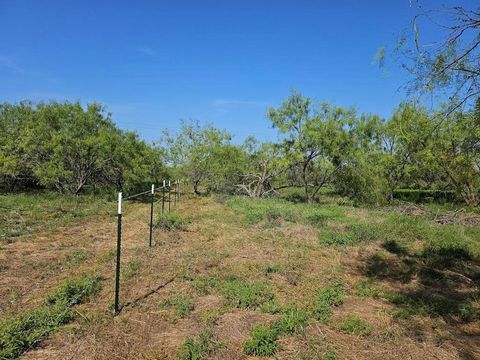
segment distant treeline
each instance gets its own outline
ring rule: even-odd
[[[28,101],[17,104],[0,103],[0,186],[9,192],[29,188],[51,188],[63,193],[78,194],[86,190],[101,190],[106,188],[131,189],[162,179],[166,169],[161,160],[161,150],[151,146],[140,140],[136,134],[118,129],[112,121],[109,114],[99,104],[91,104],[84,108],[78,103],[35,103]]]
[[[415,102],[405,102],[398,107],[391,118],[386,120],[372,114],[357,114],[354,109],[337,107],[326,103],[315,106],[311,100],[294,91],[279,107],[268,109],[267,117],[279,134],[278,141],[261,143],[253,137],[248,137],[242,145],[232,143],[232,136],[225,131],[195,121],[183,122],[179,131],[174,134],[164,131],[157,147],[140,140],[136,134],[119,130],[101,106],[93,104],[83,108],[79,103],[0,104],[0,181],[3,188],[13,190],[28,187],[54,188],[62,192],[80,193],[86,188],[128,190],[157,182],[169,175],[188,180],[196,193],[209,192],[240,193],[253,197],[265,197],[289,188],[301,189],[305,201],[315,201],[327,187],[360,203],[384,203],[396,198],[419,201],[448,201],[461,200],[476,207],[480,202],[480,100],[471,111],[456,111],[446,115],[444,111],[430,111]]]

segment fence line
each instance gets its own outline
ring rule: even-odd
[[[163,185],[156,188],[154,183],[151,185],[151,189],[137,194],[130,195],[126,197],[122,198],[122,192],[118,192],[117,209],[117,244],[116,259],[115,282],[114,311],[116,315],[120,312],[120,284],[121,254],[122,232],[122,206],[126,200],[134,199],[145,195],[150,194],[150,207],[148,233],[148,246],[151,247],[152,245],[154,225],[153,226],[154,216],[154,205],[162,200],[161,215],[163,215],[165,211],[165,202],[168,201],[168,212],[171,212],[172,193],[173,191],[174,201],[174,209],[177,205],[177,202],[180,198],[180,180],[176,180],[172,183],[174,188],[172,192],[172,184],[171,180],[168,180],[168,186],[164,179]],[[156,190],[161,190],[161,195],[159,199],[155,201]],[[166,200],[166,192],[168,189],[168,200]]]

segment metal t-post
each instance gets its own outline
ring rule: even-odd
[[[115,286],[115,291],[114,308],[115,314],[119,314],[119,300],[120,278],[120,271],[121,249],[121,245],[122,223],[122,194],[120,191],[118,194],[118,200],[117,223],[117,250],[116,263]]]
[[[154,184],[152,184],[151,191],[151,203],[150,220],[149,243],[149,247],[153,246],[152,245],[152,241],[153,225],[153,220],[154,202]]]

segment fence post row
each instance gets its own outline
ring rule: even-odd
[[[122,198],[122,192],[118,192],[117,209],[117,237],[116,260],[115,283],[114,308],[115,316],[120,312],[119,298],[120,286],[121,247],[122,235],[122,199],[126,200],[129,199],[134,198],[140,195],[145,195],[148,191]],[[150,212],[149,235],[149,247],[152,247],[153,230],[155,187],[152,183],[150,194]],[[175,180],[174,207],[180,198],[180,180]],[[163,180],[162,193],[162,208],[161,213],[164,214],[165,208],[165,195],[167,185],[165,180]],[[168,184],[168,210],[170,213],[171,207],[171,182],[169,179]]]
[[[118,194],[117,224],[117,249],[116,264],[115,287],[115,292],[114,309],[116,315],[119,311],[119,298],[120,276],[120,269],[121,247],[122,221],[122,194],[120,191]]]

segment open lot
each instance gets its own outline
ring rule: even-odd
[[[325,196],[320,204],[299,204],[279,199],[255,200],[239,197],[183,197],[175,212],[161,219],[154,233],[154,247],[148,248],[148,203],[131,203],[125,206],[122,263],[121,313],[116,317],[112,314],[116,231],[115,203],[97,200],[75,202],[36,194],[34,207],[27,211],[20,202],[2,196],[0,262],[0,357],[22,354],[24,359],[110,359],[114,358],[161,359],[244,359],[260,356],[284,359],[427,359],[480,359],[480,231],[477,214],[469,212],[456,216],[446,207],[399,206],[386,208],[364,208],[338,204],[337,199]],[[49,214],[40,219],[39,212]]]

